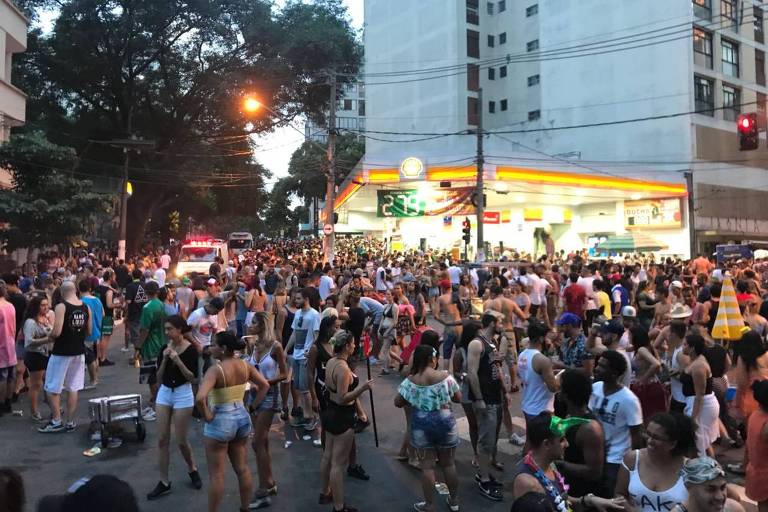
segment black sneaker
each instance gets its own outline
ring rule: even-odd
[[[55,423],[52,421],[41,427],[37,429],[39,433],[57,433],[62,432],[66,429],[62,422]]]
[[[196,470],[191,472],[190,471],[189,475],[192,485],[195,489],[201,489],[203,485],[201,478],[198,471]]]
[[[491,500],[496,501],[503,501],[503,496],[501,487],[493,484],[493,482],[488,481],[484,482],[478,482],[478,487],[482,495]]]
[[[366,481],[370,480],[370,476],[366,473],[364,469],[360,464],[356,464],[348,467],[347,470],[347,475],[351,477]]]
[[[288,409],[289,408],[285,407],[281,410],[280,419],[283,421],[287,421],[289,417]]]
[[[147,495],[147,500],[153,500],[158,498],[164,495],[169,493],[171,490],[171,486],[170,481],[167,485],[161,481],[159,481],[155,488]]]
[[[107,359],[103,359],[105,360],[99,362],[99,366],[102,367],[114,366],[115,364],[115,363]]]

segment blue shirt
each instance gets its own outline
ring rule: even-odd
[[[379,324],[383,315],[384,307],[381,303],[374,299],[367,297],[360,297],[359,304],[362,309],[367,313],[365,314],[373,317],[373,324]]]
[[[101,337],[101,327],[104,314],[103,306],[99,298],[91,296],[86,296],[82,298],[83,303],[89,307],[91,311],[92,331],[90,336],[86,338],[85,342],[98,342]]]

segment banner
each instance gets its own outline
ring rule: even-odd
[[[483,224],[499,224],[501,220],[501,212],[497,211],[483,211]]]
[[[641,228],[655,228],[659,229],[672,228],[678,228],[682,227],[681,207],[681,201],[678,197],[671,199],[656,199],[636,201],[625,201],[624,206],[624,220],[626,229]]]
[[[444,215],[464,215],[474,213],[475,209],[472,205],[472,197],[475,191],[475,187],[463,187],[444,190],[418,190],[414,189],[398,190],[377,190],[377,217],[414,217]]]

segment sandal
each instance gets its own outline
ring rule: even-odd
[[[742,464],[740,463],[733,463],[725,465],[728,471],[737,475],[744,476],[745,474],[745,470]]]
[[[495,461],[491,463],[491,466],[497,470],[498,471],[504,471],[504,463],[497,461]]]
[[[327,493],[329,494],[320,493],[318,501],[318,504],[323,505],[331,504],[333,500],[332,492]]]
[[[478,469],[479,469],[480,466],[479,463],[476,458],[473,457],[472,461],[471,459],[471,464],[473,468]]]

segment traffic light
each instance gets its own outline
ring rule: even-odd
[[[465,219],[462,224],[463,240],[465,244],[469,244],[470,243],[471,235],[471,223],[469,219],[470,218],[465,218]]]
[[[740,114],[737,121],[737,128],[739,139],[739,147],[741,151],[754,150],[758,148],[759,140],[757,121],[757,115],[754,113]]]

